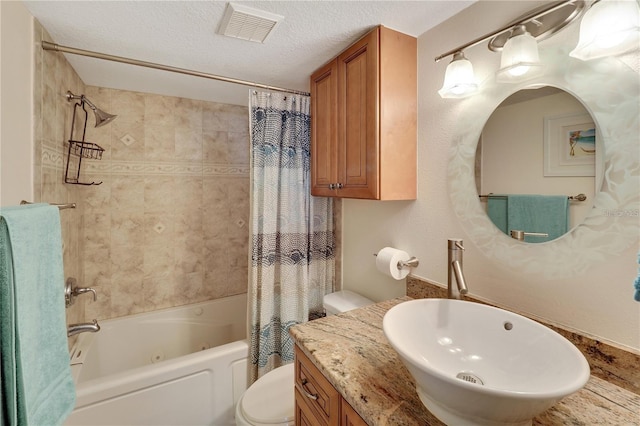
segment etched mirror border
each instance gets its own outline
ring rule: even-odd
[[[640,80],[639,75],[618,59],[608,58],[585,62],[569,57],[567,48],[555,47],[540,51],[541,59],[548,67],[542,76],[516,84],[500,84],[490,81],[484,84],[479,94],[460,101],[459,128],[454,132],[448,168],[448,187],[453,209],[472,241],[486,256],[515,271],[545,278],[559,279],[583,274],[592,266],[616,257],[640,238],[640,218],[637,211],[640,206],[640,129],[639,116]],[[603,181],[600,190],[596,195],[592,209],[583,221],[563,236],[551,241],[535,244],[520,242],[509,237],[496,228],[483,209],[476,189],[474,169],[477,144],[485,123],[498,105],[510,95],[524,88],[543,85],[556,87],[571,94],[581,101],[594,119],[603,141],[604,151]]]

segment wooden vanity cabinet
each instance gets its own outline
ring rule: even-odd
[[[413,37],[379,26],[359,40],[334,59],[313,73],[310,80],[311,90],[311,195],[384,200],[407,200],[416,198],[416,159],[417,85],[417,40]]]
[[[367,424],[357,413],[341,396],[338,392],[309,359],[296,344],[295,349],[295,426],[366,426]]]

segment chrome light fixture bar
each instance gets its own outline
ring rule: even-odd
[[[533,77],[535,71],[541,71],[541,64],[539,63],[536,38],[540,40],[555,34],[582,15],[586,3],[582,0],[564,0],[555,2],[550,5],[535,9],[493,32],[489,33],[436,57],[435,62],[452,55],[454,60],[449,65],[445,74],[445,82],[439,93],[442,98],[459,98],[468,96],[477,90],[477,85],[474,77],[466,73],[456,72],[459,66],[451,67],[462,59],[469,63],[464,65],[467,70],[472,69],[471,63],[462,55],[464,50],[489,40],[488,48],[493,51],[504,51],[501,60],[501,68],[497,74],[498,81],[516,81]],[[455,80],[458,75],[463,75],[465,80]]]
[[[492,39],[489,45],[489,49],[493,51],[500,51],[510,36],[511,30],[520,25],[525,25],[528,32],[532,34],[535,39],[542,40],[556,33],[579,17],[584,12],[585,2],[582,0],[564,0],[542,8],[543,9],[536,9],[497,30],[486,34],[454,49],[440,55],[435,58],[435,63],[447,57],[488,40]]]

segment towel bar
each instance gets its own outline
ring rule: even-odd
[[[60,210],[67,209],[72,209],[76,208],[76,203],[66,203],[62,204],[52,203],[48,203],[51,205],[57,206]],[[34,204],[34,203],[26,201],[27,200],[22,200],[20,204],[22,205],[29,204]]]
[[[581,193],[574,196],[567,196],[568,199],[572,201],[584,201],[588,198],[585,194]],[[505,194],[498,194],[488,193],[490,194],[483,195],[479,195],[479,198],[505,198],[508,196]]]

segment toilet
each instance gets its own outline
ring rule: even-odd
[[[294,362],[275,369],[261,377],[248,388],[240,398],[236,406],[235,419],[237,425],[248,426],[285,426],[294,425]],[[337,314],[368,305],[374,302],[356,293],[346,290],[342,290],[324,296],[323,303],[327,316]]]

